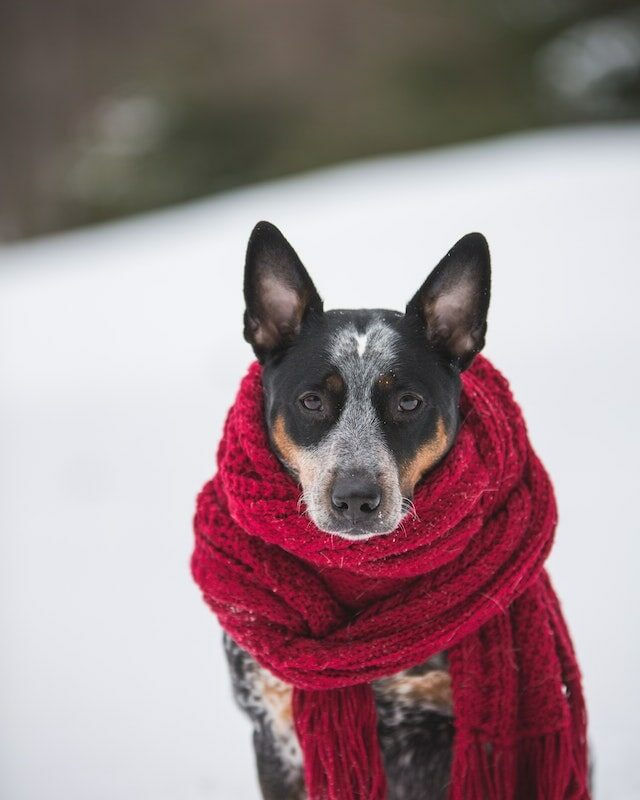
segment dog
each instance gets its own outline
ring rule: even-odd
[[[393,310],[324,310],[322,300],[296,252],[276,227],[264,221],[255,226],[248,243],[244,280],[244,335],[262,366],[265,422],[272,451],[301,487],[301,509],[320,530],[352,541],[384,536],[395,530],[412,511],[412,496],[419,481],[446,458],[459,432],[461,375],[484,346],[490,295],[490,257],[487,242],[479,232],[463,236],[435,267],[401,313]],[[388,784],[388,800],[443,800],[447,797],[454,733],[454,716],[446,651],[411,669],[374,682],[379,737]],[[292,688],[270,674],[225,633],[224,643],[236,702],[252,721],[259,782],[264,800],[305,800],[302,757],[293,725],[291,702]]]

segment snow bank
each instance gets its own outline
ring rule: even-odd
[[[363,163],[246,190],[110,226],[6,248],[0,252],[0,588],[0,650],[0,794],[11,800],[214,800],[257,798],[248,724],[232,704],[216,626],[187,575],[194,493],[213,470],[213,455],[225,412],[251,355],[241,336],[241,271],[246,238],[257,219],[270,219],[282,228],[306,262],[328,306],[402,306],[448,247],[470,229],[484,231],[493,250],[494,284],[487,353],[509,377],[526,413],[533,441],[555,479],[562,518],[551,568],[584,665],[600,797],[628,800],[639,796],[637,729],[640,660],[638,630],[640,527],[635,509],[638,490],[638,296],[640,288],[640,126],[595,128],[524,136],[432,153]]]

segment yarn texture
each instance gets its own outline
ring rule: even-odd
[[[553,491],[548,476],[529,443],[523,418],[503,376],[481,355],[462,376],[461,427],[452,451],[415,489],[416,518],[408,517],[394,532],[364,541],[348,541],[318,530],[298,506],[300,489],[271,451],[265,429],[260,365],[251,365],[227,418],[218,453],[218,473],[203,488],[197,500],[192,574],[223,628],[266,669],[293,687],[294,722],[303,753],[309,800],[385,800],[386,790],[371,682],[417,665],[440,651],[448,652],[456,723],[449,800],[588,800],[586,720],[579,670],[559,604],[543,566],[552,544],[557,516]]]

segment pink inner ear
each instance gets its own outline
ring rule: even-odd
[[[446,343],[448,350],[456,356],[461,356],[473,350],[477,344],[474,334],[474,322],[473,317],[475,286],[471,281],[460,281],[436,296],[428,299],[425,305],[425,317],[428,323],[428,333],[440,341]]]
[[[277,345],[284,335],[296,334],[299,330],[302,313],[302,301],[300,295],[292,288],[271,276],[265,277],[260,279],[260,316],[255,333],[255,341],[258,346],[266,348],[271,348]]]

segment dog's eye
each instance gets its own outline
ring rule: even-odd
[[[418,409],[422,403],[422,399],[417,396],[412,394],[404,394],[399,398],[398,405],[398,410],[401,412],[412,412]]]
[[[322,411],[323,407],[322,399],[318,394],[309,393],[304,395],[300,398],[300,402],[307,410],[312,411]]]

